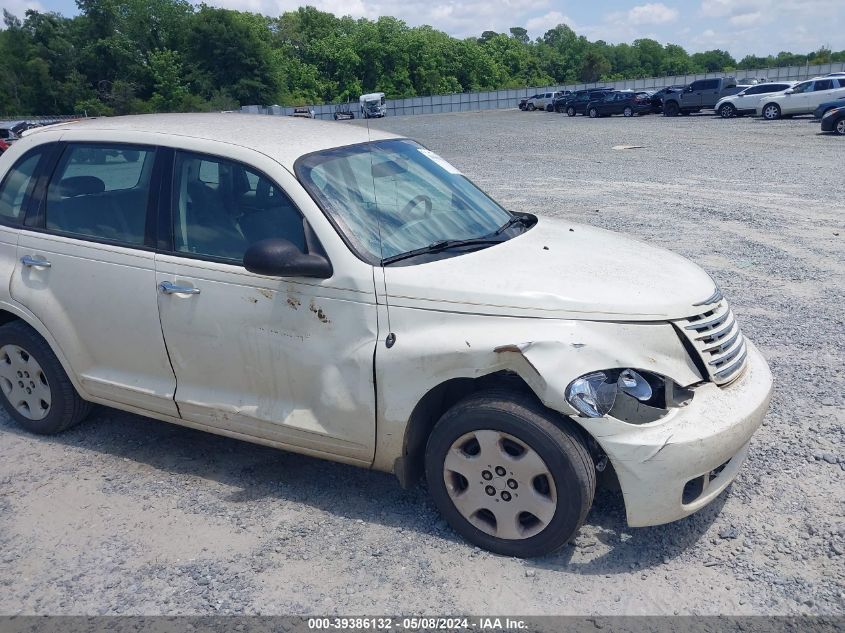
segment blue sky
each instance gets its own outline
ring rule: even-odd
[[[663,43],[678,43],[693,52],[716,48],[728,49],[737,58],[749,53],[763,55],[781,51],[808,52],[824,45],[836,50],[845,49],[845,0],[726,0],[644,1],[616,0],[587,2],[572,0],[341,0],[312,0],[306,3],[340,15],[374,18],[380,15],[394,15],[413,25],[428,24],[459,37],[478,35],[485,30],[505,32],[512,26],[524,26],[534,38],[559,23],[566,23],[579,34],[616,43],[647,36]],[[208,4],[275,15],[301,5],[295,0],[207,0]],[[69,16],[76,12],[74,0],[3,0],[5,8],[20,16],[26,8],[57,11]]]

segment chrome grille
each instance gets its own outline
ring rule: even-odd
[[[698,315],[675,322],[677,327],[690,342],[698,354],[711,380],[720,385],[725,385],[740,376],[746,364],[747,352],[745,340],[729,306],[720,293],[715,293],[713,297],[714,303],[709,306],[708,310]]]

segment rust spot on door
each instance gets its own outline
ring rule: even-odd
[[[330,321],[323,311],[319,306],[315,305],[314,301],[312,300],[309,306],[310,311],[315,314],[320,321],[327,324],[331,322]]]

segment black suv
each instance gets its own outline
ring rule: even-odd
[[[614,91],[614,88],[604,87],[574,91],[566,100],[555,104],[555,111],[560,112],[566,112],[568,116],[574,116],[579,113],[586,114],[586,106],[591,101],[603,98],[607,94]]]

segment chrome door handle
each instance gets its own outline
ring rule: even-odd
[[[184,286],[178,286],[167,281],[159,283],[159,290],[165,294],[180,294],[197,295],[201,292],[199,288]]]
[[[27,267],[38,268],[49,268],[52,266],[50,262],[46,260],[42,259],[38,259],[30,256],[25,256],[20,259],[23,266]]]

